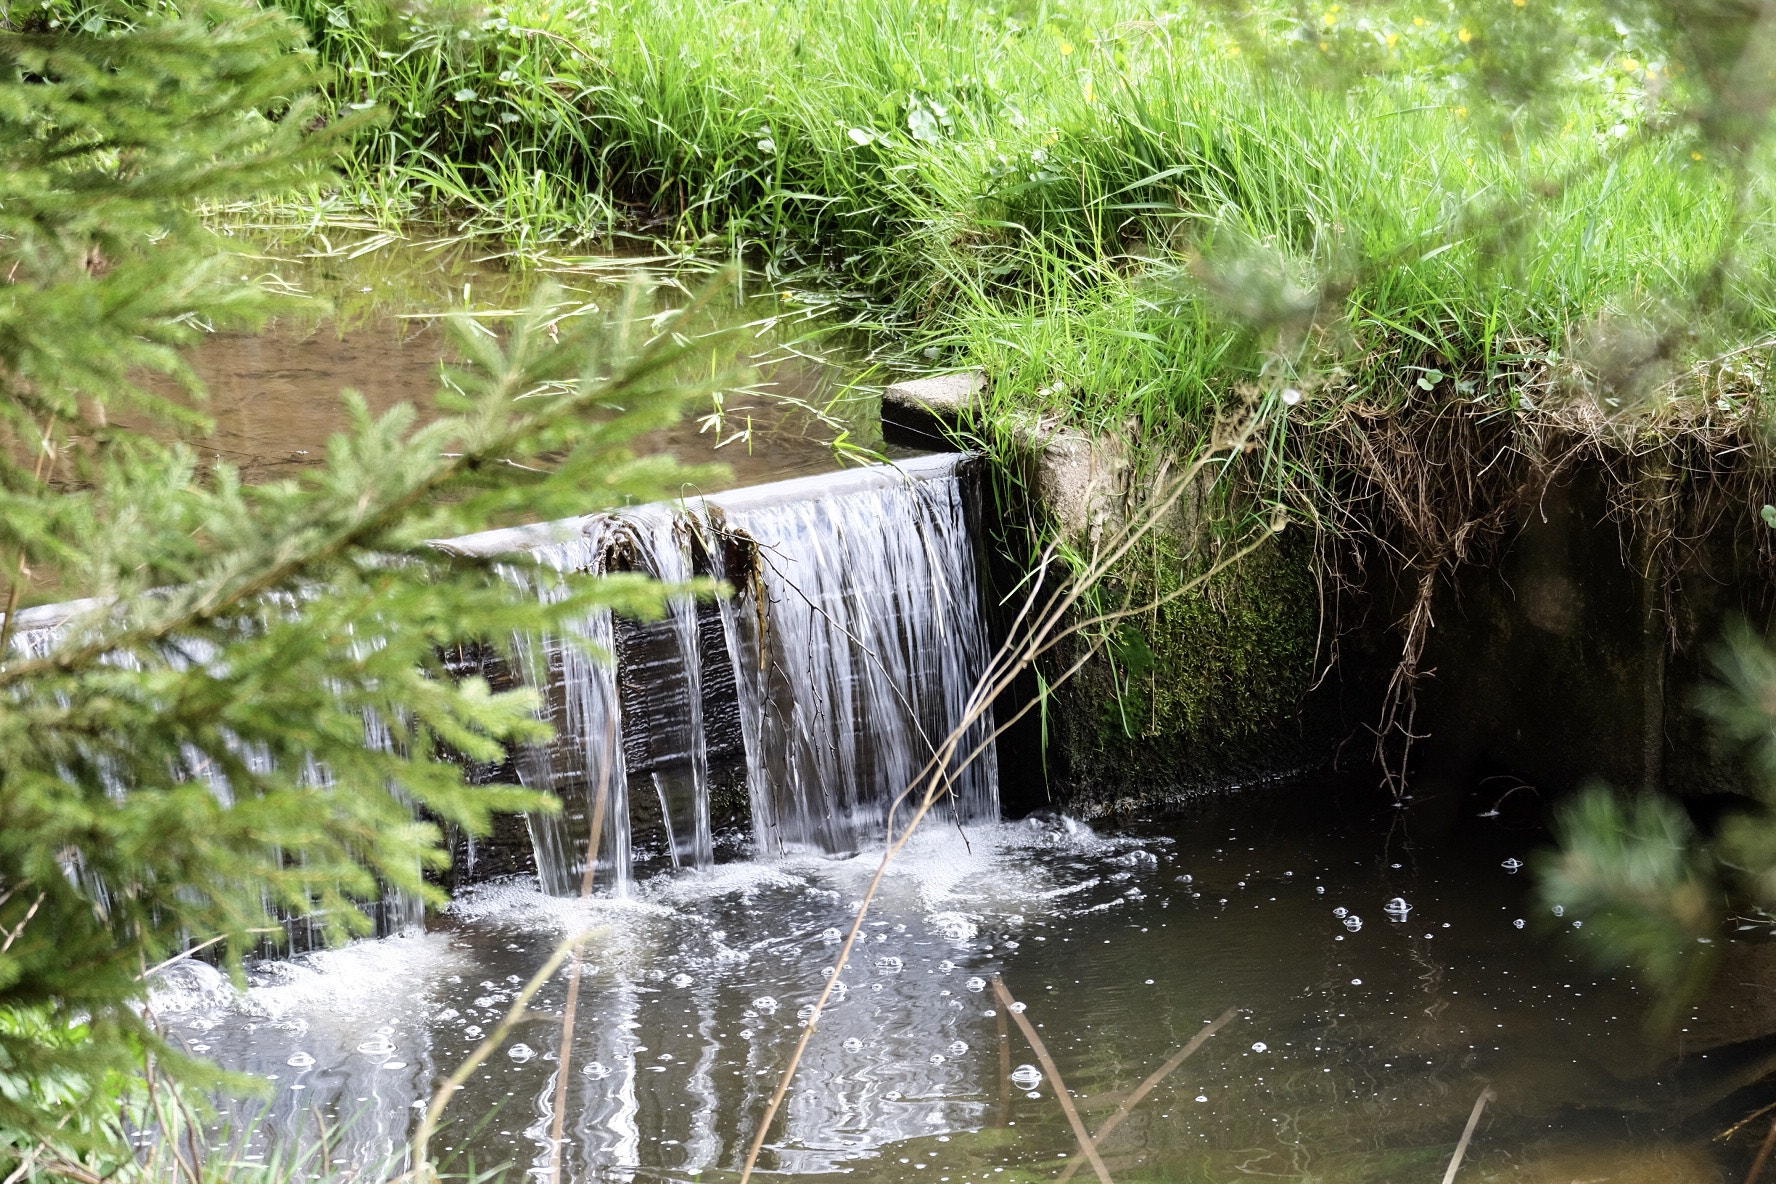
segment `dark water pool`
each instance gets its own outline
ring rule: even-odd
[[[1055,820],[923,833],[891,874],[834,1005],[820,1025],[762,1163],[773,1176],[953,1183],[1055,1177],[1074,1144],[1034,1056],[985,985],[1000,973],[1049,1047],[1089,1126],[1224,1008],[1241,1013],[1158,1087],[1106,1144],[1105,1162],[1117,1180],[1438,1181],[1478,1093],[1495,1091],[1458,1178],[1525,1182],[1738,1180],[1762,1127],[1724,1148],[1709,1139],[1749,1104],[1724,1098],[1754,1072],[1759,1050],[1708,1051],[1776,1028],[1763,945],[1730,950],[1723,990],[1666,1036],[1646,1034],[1647,997],[1627,980],[1596,973],[1578,958],[1568,919],[1537,915],[1522,868],[1542,840],[1529,818],[1471,810],[1433,820],[1326,777],[1228,794],[1195,807],[1094,832]],[[731,1179],[876,861],[870,856],[761,864],[740,858],[705,873],[668,873],[643,881],[630,900],[559,901],[516,882],[478,888],[424,932],[259,967],[243,996],[203,967],[181,967],[159,992],[157,1011],[192,1048],[265,1079],[270,1099],[234,1107],[234,1133],[215,1142],[251,1159],[334,1131],[333,1163],[395,1159],[441,1075],[462,1061],[564,934],[590,926],[589,962],[570,1061],[564,1179]],[[559,982],[451,1105],[441,1144],[453,1167],[547,1173],[563,992]]]

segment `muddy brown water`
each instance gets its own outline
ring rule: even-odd
[[[443,363],[456,360],[436,314],[458,309],[482,316],[494,330],[544,282],[560,285],[563,299],[596,305],[595,316],[620,308],[628,285],[639,285],[641,312],[659,312],[687,302],[709,276],[669,260],[568,259],[514,271],[507,259],[476,244],[395,240],[355,257],[348,250],[317,256],[289,253],[263,262],[278,287],[313,298],[332,315],[295,308],[259,333],[217,333],[187,354],[208,394],[199,406],[213,422],[213,431],[184,435],[203,458],[236,466],[248,482],[287,477],[321,461],[329,437],[348,426],[340,392],[356,389],[377,415],[405,402],[428,414]],[[679,424],[635,442],[639,453],[664,453],[688,465],[725,465],[728,475],[698,488],[709,491],[826,471],[842,465],[832,445],[839,436],[864,450],[880,448],[876,397],[868,384],[852,389],[861,369],[844,336],[827,330],[817,298],[769,291],[747,296],[743,284],[722,294],[698,320],[695,331],[735,330],[715,360],[736,379],[715,397],[690,401]],[[154,382],[161,393],[177,393],[171,382]]]

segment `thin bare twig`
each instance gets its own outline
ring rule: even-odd
[[[552,1155],[549,1180],[551,1184],[559,1184],[565,1154],[564,1128],[572,1045],[583,966],[583,938],[573,946],[570,975],[563,1017],[563,1027],[558,1053],[558,1064],[551,1134]],[[588,845],[580,892],[581,900],[589,897],[593,886],[604,814],[607,807],[610,776],[617,743],[616,717],[613,713],[607,723],[605,759],[600,771],[590,824]]]
[[[468,1079],[504,1041],[511,1031],[527,1018],[528,1004],[538,991],[551,979],[571,953],[581,936],[576,935],[563,941],[545,963],[525,985],[502,1020],[470,1055],[440,1086],[427,1109],[412,1142],[413,1165],[408,1172],[397,1178],[396,1184],[414,1181],[418,1184],[428,1184],[439,1179],[429,1161],[429,1143],[445,1107],[454,1095]]]
[[[1218,1017],[1196,1033],[1177,1053],[1146,1079],[1120,1103],[1115,1112],[1108,1117],[1091,1136],[1092,1146],[1100,1148],[1111,1133],[1126,1119],[1145,1097],[1197,1050],[1217,1031],[1235,1018],[1239,1011],[1238,1007],[1230,1007]],[[1064,1184],[1071,1179],[1085,1160],[1084,1155],[1076,1155],[1058,1178],[1057,1184]]]
[[[1462,1161],[1486,1104],[1495,1096],[1492,1088],[1486,1087],[1478,1096],[1456,1148],[1443,1178],[1442,1184],[1453,1184]]]
[[[1021,1007],[1005,986],[1001,977],[995,973],[992,983],[993,990],[1002,1007],[1009,1013],[1032,1048],[1079,1143],[1082,1153],[1091,1164],[1101,1184],[1114,1184],[1092,1138],[1087,1132],[1056,1065],[1033,1026],[1023,1014]]]
[[[1776,1119],[1773,1118],[1771,1126],[1748,1172],[1746,1179],[1746,1184],[1755,1184],[1776,1143]]]

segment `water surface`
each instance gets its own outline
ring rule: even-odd
[[[1322,778],[1250,791],[1099,834],[1055,819],[926,832],[891,874],[833,1006],[819,1026],[763,1162],[773,1174],[947,1184],[1055,1174],[1073,1142],[1030,1050],[1000,1012],[986,981],[998,973],[1021,1000],[1091,1125],[1214,1016],[1233,1006],[1241,1014],[1160,1086],[1110,1140],[1104,1157],[1117,1180],[1438,1180],[1477,1094],[1496,1091],[1468,1156],[1463,1179],[1708,1181],[1727,1178],[1703,1135],[1723,1123],[1708,1110],[1735,1082],[1710,1070],[1701,1051],[1776,1028],[1776,1002],[1758,985],[1763,946],[1733,951],[1725,990],[1668,1037],[1646,1036],[1647,998],[1629,982],[1590,971],[1564,936],[1567,919],[1535,915],[1521,861],[1542,839],[1522,818],[1469,816],[1439,835],[1383,799]],[[753,862],[738,836],[726,836],[716,868],[642,877],[630,899],[577,902],[541,896],[525,881],[481,886],[424,932],[258,967],[251,990],[238,997],[204,967],[184,968],[157,1008],[192,1047],[264,1078],[273,1092],[262,1122],[237,1109],[248,1157],[337,1130],[335,1161],[394,1157],[441,1075],[462,1061],[564,934],[590,926],[589,965],[571,1054],[565,1179],[712,1179],[733,1175],[876,861],[874,856]],[[563,987],[555,983],[536,1000],[538,1012],[467,1084],[440,1139],[453,1167],[547,1170]],[[1685,1053],[1691,1077],[1659,1068]]]

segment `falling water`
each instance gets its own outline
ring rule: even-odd
[[[605,797],[597,879],[620,895],[628,892],[632,871],[627,765],[621,742],[622,717],[614,663],[614,626],[609,610],[594,610],[569,620],[566,637],[516,638],[520,677],[544,691],[547,717],[556,725],[557,742],[525,751],[517,763],[524,784],[556,794],[564,802],[561,815],[531,815],[530,824],[539,878],[545,891],[558,896],[578,892],[584,880],[592,817],[601,789]],[[556,601],[567,596],[566,574],[603,572],[615,532],[608,520],[593,519],[577,537],[532,548],[533,565],[509,565],[502,569],[508,579],[532,588],[543,600]]]
[[[793,481],[718,498],[708,521],[755,544],[757,563],[752,601],[726,606],[725,617],[743,722],[755,835],[765,853],[811,847],[827,853],[848,852],[881,830],[894,797],[916,784],[954,729],[962,728],[961,742],[938,769],[953,780],[947,806],[963,821],[996,817],[998,805],[990,710],[969,722],[970,695],[985,665],[986,639],[966,510],[953,456],[823,479]]]
[[[563,594],[559,579],[537,577],[538,570],[600,572],[627,561],[672,585],[689,581],[701,562],[736,593],[716,602],[734,685],[755,837],[760,853],[848,853],[882,831],[895,798],[930,774],[949,784],[939,808],[961,821],[997,817],[997,782],[990,711],[969,712],[987,647],[958,457],[934,458],[766,485],[675,505],[654,505],[586,519],[577,538],[531,545],[536,565],[510,565],[507,576],[547,598]],[[559,639],[517,641],[523,677],[545,687],[561,740],[519,762],[525,781],[563,796],[564,815],[531,821],[540,878],[551,893],[577,892],[589,828],[575,819],[577,799],[605,775],[611,786],[603,857],[619,893],[633,878],[629,811],[657,799],[666,853],[675,866],[709,867],[713,860],[706,684],[696,600],[679,593],[668,598],[666,627],[618,632],[607,612],[574,623],[575,638],[605,652],[623,649],[620,674]]]

